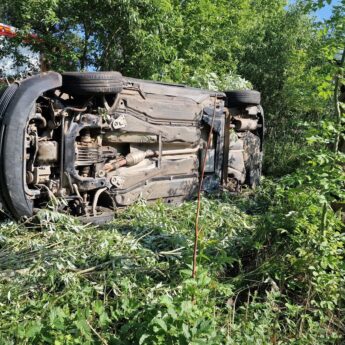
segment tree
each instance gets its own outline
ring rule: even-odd
[[[273,145],[268,144],[269,156],[274,161],[266,161],[272,168],[279,159],[275,155],[285,155],[287,149],[292,156],[290,165],[293,169],[299,152],[299,138],[303,136],[297,125],[301,120],[318,120],[326,107],[330,90],[329,75],[330,67],[329,58],[324,48],[333,33],[316,24],[308,13],[326,1],[301,0],[287,7],[285,0],[272,1],[268,0],[162,0],[87,0],[4,0],[0,6],[6,22],[19,28],[25,36],[30,30],[37,34],[41,40],[29,43],[35,51],[43,51],[51,68],[58,71],[69,70],[118,70],[128,76],[182,83],[202,87],[230,88],[239,85],[248,86],[239,76],[243,77],[262,93],[262,99],[269,125],[269,136]],[[285,145],[286,141],[295,143],[295,147]],[[286,168],[285,161],[280,170],[284,172]]]

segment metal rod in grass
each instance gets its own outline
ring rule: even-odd
[[[216,109],[217,95],[215,95],[214,106],[210,130],[206,147],[205,154],[203,158],[203,160],[201,168],[201,174],[199,182],[198,192],[197,199],[197,204],[195,224],[195,231],[194,244],[193,257],[192,278],[196,278],[197,264],[198,238],[199,240],[199,222],[201,202],[201,196],[202,188],[204,177],[206,162],[207,158],[207,154],[211,143],[214,124],[215,115],[216,113]]]
[[[342,69],[344,67],[345,59],[345,46],[344,48],[341,57],[341,58],[338,64],[338,69],[337,73],[335,77],[334,98],[334,104],[336,115],[336,121],[338,129],[337,132],[334,145],[334,152],[337,153],[339,148],[340,137],[341,129],[340,130],[342,112],[339,99],[338,100],[339,94],[339,88],[340,80],[343,74]]]

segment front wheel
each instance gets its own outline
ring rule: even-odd
[[[227,97],[227,102],[229,107],[246,106],[248,106],[259,105],[261,101],[261,93],[255,90],[237,90],[235,91],[225,91],[225,93]]]

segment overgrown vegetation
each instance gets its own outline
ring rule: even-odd
[[[197,280],[190,279],[191,271],[195,202],[189,202],[177,207],[169,207],[159,203],[149,206],[142,202],[122,213],[112,223],[98,228],[80,225],[73,219],[43,210],[39,215],[41,229],[28,229],[12,222],[2,223],[0,256],[2,317],[0,324],[2,344],[34,343],[71,344],[266,344],[340,344],[343,336],[345,275],[343,259],[344,243],[340,220],[328,207],[324,216],[319,193],[315,187],[299,186],[295,176],[290,176],[290,189],[266,179],[263,187],[255,194],[249,192],[240,197],[230,196],[226,193],[202,198],[201,229]]]
[[[201,232],[199,247],[197,280],[190,279],[196,202],[192,201],[177,207],[167,207],[160,203],[149,205],[141,202],[119,214],[113,222],[99,227],[81,225],[74,219],[59,215],[50,210],[42,211],[34,224],[20,225],[7,220],[0,224],[0,344],[290,344],[343,344],[345,336],[345,299],[344,228],[341,211],[344,206],[344,106],[333,93],[335,86],[344,84],[344,69],[334,61],[334,55],[345,48],[345,0],[335,7],[332,18],[323,23],[316,23],[310,16],[310,9],[323,5],[324,1],[298,1],[288,8],[285,1],[208,1],[129,1],[125,0],[93,1],[5,1],[0,4],[1,20],[27,31],[33,29],[42,39],[34,49],[44,49],[54,69],[116,69],[130,76],[159,79],[218,89],[255,87],[262,92],[268,127],[265,148],[265,178],[261,187],[254,193],[247,190],[239,197],[225,192],[203,197],[200,222]]]

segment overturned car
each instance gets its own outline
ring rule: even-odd
[[[103,222],[114,216],[114,210],[131,205],[140,198],[150,201],[160,199],[168,203],[178,203],[193,196],[198,188],[202,168],[204,168],[203,190],[210,191],[229,186],[238,190],[243,184],[254,187],[259,183],[261,171],[264,116],[260,101],[260,93],[253,90],[216,92],[178,85],[127,78],[116,72],[71,72],[62,74],[48,72],[14,83],[0,93],[0,201],[2,209],[16,219],[29,217],[53,200],[64,200],[57,206],[59,212],[71,214],[91,222]],[[207,148],[209,135],[212,140]]]

